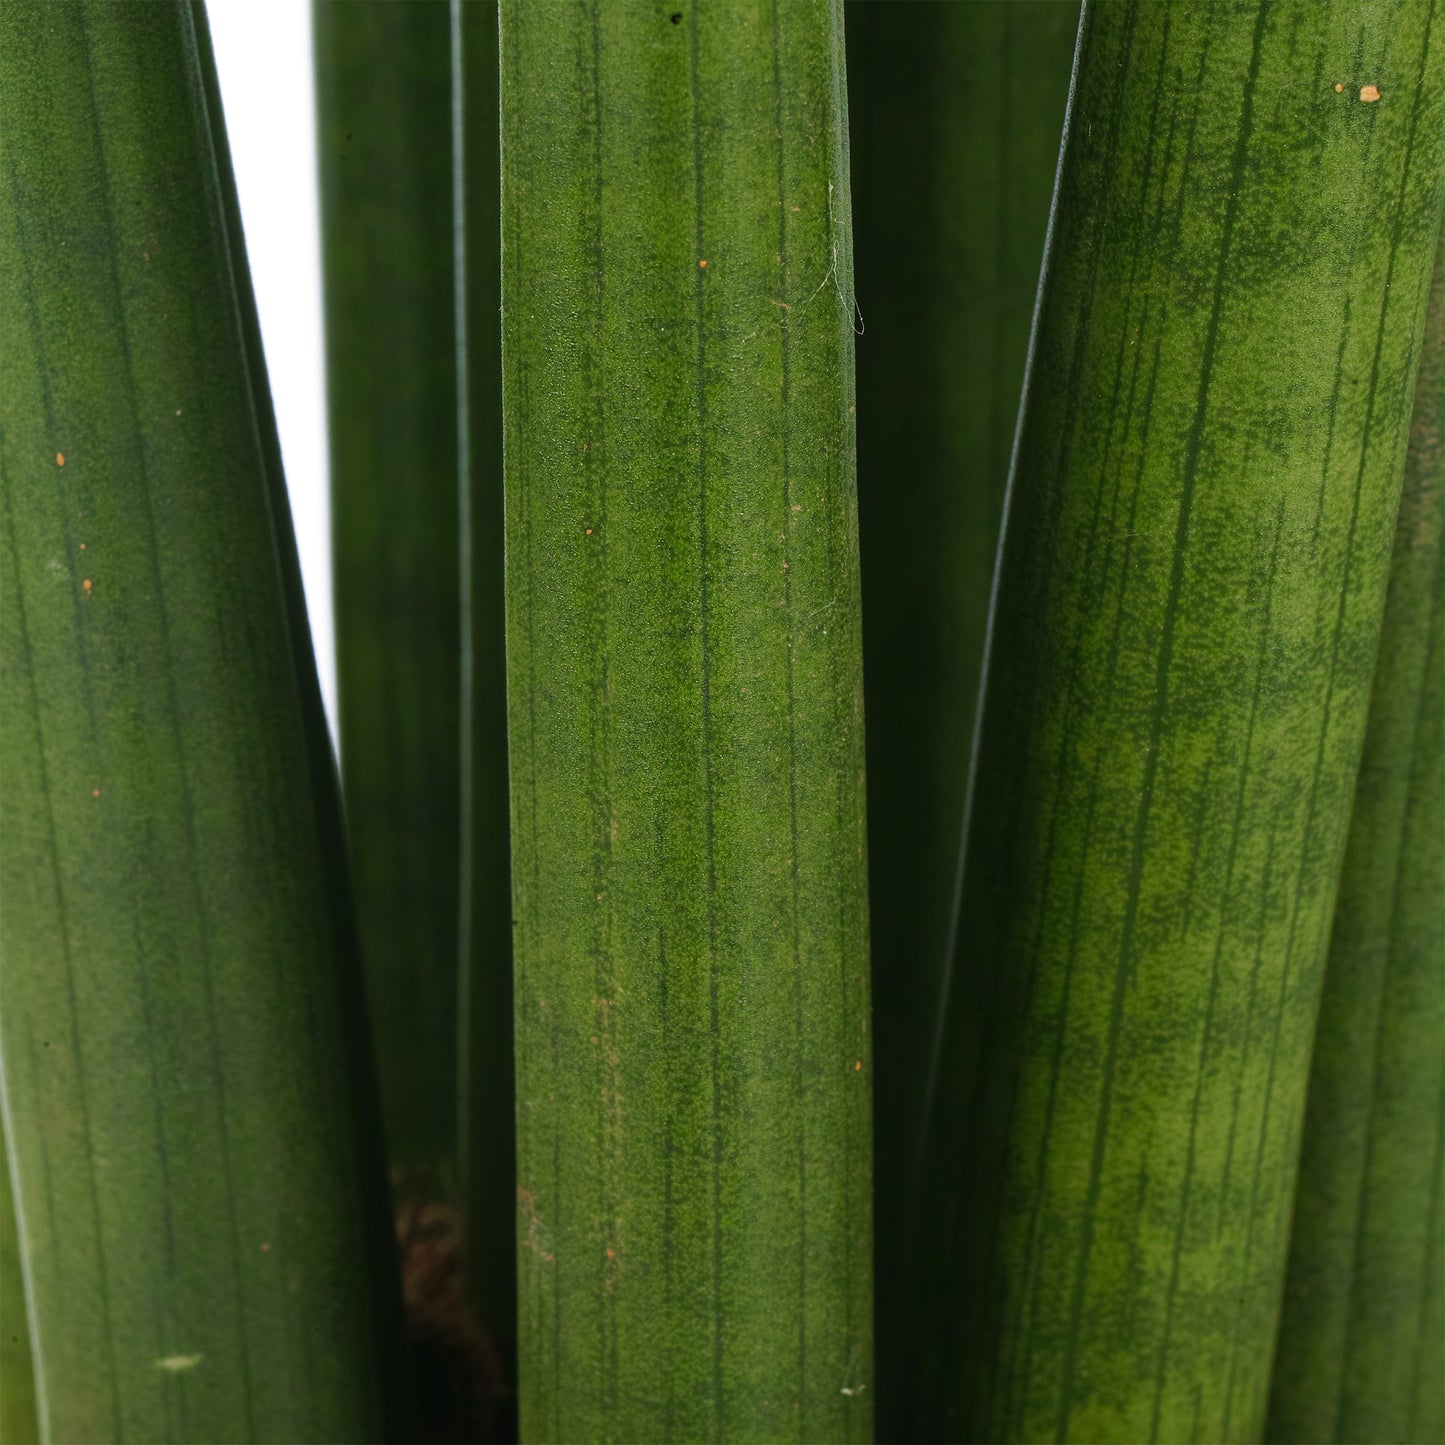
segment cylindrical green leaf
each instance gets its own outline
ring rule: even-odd
[[[1430,301],[1377,671],[1316,1036],[1268,1430],[1270,1440],[1396,1445],[1445,1439],[1445,1218],[1442,1214],[1445,1125],[1445,242],[1442,238]]]
[[[497,0],[453,0],[454,114],[458,128],[456,213],[458,221],[462,346],[459,350],[459,381],[465,402],[461,438],[462,486],[463,897],[462,901],[459,1084],[461,1177],[466,1205],[466,1267],[472,1298],[509,1365],[514,1357],[516,1299],[512,944],[507,766],[503,532],[498,22]]]
[[[1087,8],[993,619],[948,1034],[933,1129],[935,1210],[919,1245],[920,1434],[995,1441],[1251,1440],[1262,1427],[1319,989],[1374,670],[1428,282],[1445,196],[1445,37],[1429,0],[1366,8],[1314,0],[1223,5],[1104,4]]]
[[[447,0],[318,0],[314,7],[325,286],[340,748],[343,788],[390,1153],[396,1166],[429,1171],[455,1160],[457,969],[461,810],[459,737],[461,628],[456,340],[453,247],[450,15]]]
[[[870,1095],[860,649],[854,480],[852,280],[840,0],[671,0],[659,5],[503,0],[501,33],[508,664],[516,948],[521,1405],[526,1440],[864,1440],[871,1427]]]
[[[56,1441],[376,1438],[394,1371],[394,1275],[356,1004],[360,988],[330,774],[283,496],[203,13],[181,3],[0,8],[0,409],[4,592],[0,748],[5,763],[0,1057],[31,1279],[43,1432]]]
[[[902,1284],[918,1175],[926,1080],[956,886],[966,776],[996,545],[1058,154],[1079,12],[1078,0],[852,0],[848,5],[849,98],[858,298],[865,329],[858,342],[859,497],[868,723],[867,755],[875,1075],[879,1407],[885,1435],[906,1404],[895,1385],[906,1367],[908,1302]]]

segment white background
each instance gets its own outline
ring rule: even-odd
[[[297,538],[323,696],[335,736],[336,680],[329,543],[329,516],[315,115],[310,4],[305,0],[208,0],[208,10],[248,253]]]

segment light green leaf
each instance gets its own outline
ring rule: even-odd
[[[501,31],[508,662],[516,949],[522,1434],[528,1440],[867,1439],[872,1431],[868,1005],[860,651],[853,450],[852,266],[840,3],[617,5],[504,0]]]
[[[1445,712],[1445,246],[1443,239],[1437,258],[1419,374],[1381,645],[1314,1050],[1287,1281],[1269,1414],[1271,1440],[1357,1442],[1361,1445],[1428,1445],[1445,1437],[1445,1153]]]
[[[1368,8],[1306,0],[1225,6],[1097,4],[1086,13],[993,621],[949,1024],[932,1133],[935,1208],[919,1246],[919,1412],[925,1438],[1076,1441],[1255,1440],[1262,1429],[1321,977],[1374,672],[1427,287],[1445,194],[1445,36],[1428,0]]]

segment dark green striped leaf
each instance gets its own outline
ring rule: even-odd
[[[319,0],[314,4],[326,310],[340,738],[342,777],[389,1147],[395,1165],[432,1171],[456,1157],[456,1032],[461,809],[459,740],[461,629],[457,391],[453,238],[450,16],[446,0]]]
[[[859,304],[867,326],[858,343],[858,413],[874,1022],[880,1408],[885,1428],[903,1404],[892,1387],[905,1366],[907,1296],[900,1290],[918,1168],[927,1069],[956,886],[966,773],[997,536],[1054,178],[1079,11],[1077,0],[889,0],[853,0],[847,5],[851,147]]]
[[[495,0],[476,0],[454,8],[455,116],[459,124],[459,227],[465,326],[458,378],[467,403],[463,436],[463,871],[461,1045],[461,1163],[467,1214],[466,1263],[471,1292],[510,1367],[514,1360],[516,1299],[514,1083],[513,1079],[510,856],[506,739],[500,298],[500,196],[498,114],[498,11]]]
[[[501,35],[509,688],[517,993],[521,1402],[528,1440],[865,1440],[871,1430],[869,1069],[860,651],[853,459],[853,328],[841,3],[612,4],[504,0]]]
[[[1427,1445],[1445,1438],[1445,1154],[1445,729],[1445,243],[1441,240],[1427,321],[1379,659],[1315,1042],[1288,1273],[1269,1414],[1269,1439]]]
[[[355,1004],[359,990],[331,774],[299,592],[203,13],[184,4],[0,7],[0,516],[4,532],[1,848],[4,896],[0,1050],[33,1293],[42,1421],[56,1440],[370,1439],[379,1435],[394,1364],[394,1269]]]
[[[1088,7],[1008,520],[971,817],[957,964],[933,1130],[935,1209],[920,1246],[921,1434],[991,1440],[1252,1440],[1262,1428],[1319,987],[1367,712],[1397,508],[1424,302],[1445,192],[1445,44],[1430,0],[1367,8],[1309,0],[1224,6],[1101,5]]]

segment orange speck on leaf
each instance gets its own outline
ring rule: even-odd
[[[88,595],[92,590],[92,580],[86,577],[82,582],[82,588]]]
[[[271,1247],[269,1243],[263,1242],[260,1246],[260,1251],[264,1253],[269,1252]]]
[[[855,1072],[861,1071],[862,1067],[861,1059],[860,1061],[855,1061]]]
[[[79,550],[86,550],[86,544],[82,541],[79,545]]]
[[[1361,87],[1359,94],[1359,98],[1362,102],[1371,103],[1380,100],[1380,91],[1374,84],[1368,84]]]
[[[65,455],[61,452],[56,452],[56,463],[58,467],[64,467],[66,460]]]
[[[99,798],[101,795],[101,790],[98,788],[94,788],[92,791],[92,798]]]
[[[615,1251],[611,1248],[606,1249],[606,1255],[608,1259],[616,1259]]]
[[[585,529],[585,534],[589,536],[594,532],[590,527]]]
[[[699,264],[699,269],[706,269],[708,265],[708,261],[705,259],[700,259]]]
[[[1344,87],[1342,83],[1336,83],[1334,86],[1334,90],[1337,94],[1343,92]]]

